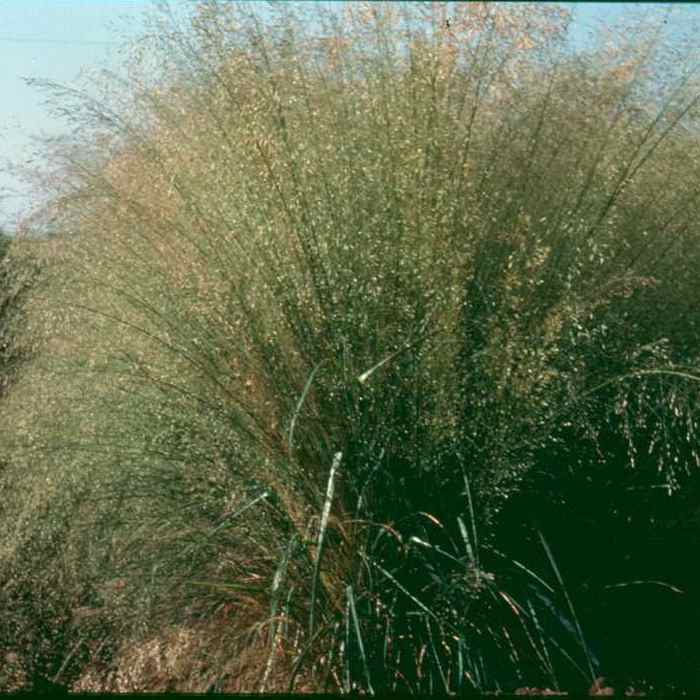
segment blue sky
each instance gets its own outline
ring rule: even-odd
[[[31,201],[25,187],[6,170],[7,160],[23,163],[32,160],[33,152],[31,134],[59,134],[63,125],[46,110],[41,93],[25,85],[23,77],[43,78],[70,84],[77,80],[82,69],[116,68],[120,61],[120,48],[126,39],[138,36],[144,25],[144,13],[153,5],[149,0],[0,0],[0,227],[13,229],[18,215],[30,207]],[[584,42],[588,27],[598,19],[608,23],[638,7],[640,3],[560,3],[576,10],[574,37]],[[682,4],[676,8],[681,22],[686,11],[696,13],[700,8]],[[179,7],[187,7],[187,0],[174,0]]]
[[[141,35],[144,27],[144,13],[152,7],[150,0],[0,0],[0,227],[13,229],[18,215],[32,203],[25,186],[6,170],[7,161],[26,163],[33,160],[32,134],[60,134],[64,125],[50,114],[44,103],[45,98],[41,92],[25,84],[24,77],[47,79],[66,84],[77,84],[84,69],[115,68],[122,62],[124,41]]]

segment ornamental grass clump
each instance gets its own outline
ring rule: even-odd
[[[353,3],[330,8],[283,4],[265,10],[210,0],[197,4],[184,28],[166,11],[105,103],[66,89],[53,92],[80,130],[52,148],[57,180],[48,204],[55,235],[41,243],[47,271],[30,296],[26,333],[39,349],[2,398],[3,516],[9,534],[1,550],[2,573],[27,590],[39,590],[47,571],[59,572],[63,605],[80,649],[107,644],[97,687],[117,689],[337,690],[424,692],[592,683],[601,670],[565,580],[543,535],[547,567],[540,571],[501,552],[494,534],[510,501],[531,474],[576,467],[620,453],[600,436],[610,426],[632,467],[660,468],[672,491],[693,461],[697,373],[695,286],[698,199],[697,78],[689,69],[660,78],[652,69],[664,46],[651,29],[634,46],[575,54],[565,44],[568,14],[554,6]],[[154,643],[166,650],[186,639],[190,652],[146,663]],[[69,651],[47,664],[46,674],[67,677]],[[76,665],[71,680],[87,683]]]

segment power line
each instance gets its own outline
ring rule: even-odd
[[[62,45],[115,45],[119,42],[109,41],[105,41],[82,39],[57,39],[37,37],[4,36],[0,35],[0,42],[23,43],[38,43]]]

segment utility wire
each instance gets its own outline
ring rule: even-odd
[[[118,43],[113,41],[105,41],[81,39],[58,39],[23,36],[25,37],[13,36],[4,36],[0,35],[0,42],[23,43],[40,43],[66,45],[114,45]]]

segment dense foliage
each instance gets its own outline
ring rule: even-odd
[[[669,558],[650,567],[634,545],[694,512],[700,320],[698,296],[700,161],[698,85],[690,58],[667,54],[656,24],[635,26],[634,41],[574,54],[565,42],[569,15],[554,5],[348,3],[328,8],[276,3],[266,10],[209,0],[198,4],[185,28],[165,9],[152,37],[144,37],[127,81],[112,80],[104,102],[54,85],[54,100],[77,125],[72,138],[51,146],[55,189],[48,194],[52,236],[9,246],[37,256],[36,276],[2,299],[22,308],[21,327],[0,320],[27,353],[1,397],[0,554],[0,645],[35,673],[93,688],[292,689],[447,691],[472,688],[587,687],[602,673],[628,683],[668,684],[674,678],[650,660],[636,666],[610,651],[613,617],[626,604],[643,619],[661,589],[673,605],[698,583]],[[687,648],[664,650],[679,668],[700,668],[700,659]],[[646,641],[651,660],[672,634]]]

